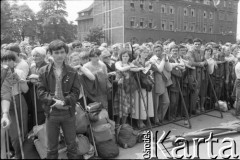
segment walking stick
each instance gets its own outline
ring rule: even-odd
[[[15,113],[17,125],[18,135],[20,146],[22,157],[22,159],[24,159],[23,144],[21,136],[21,132],[20,129],[18,116],[16,102],[15,97],[16,96],[12,95],[13,99],[13,101]]]
[[[33,90],[34,98],[34,102],[35,116],[36,126],[38,126],[38,122],[37,113],[37,108],[36,97],[35,84],[33,84]]]
[[[143,94],[141,90],[141,86],[138,74],[135,76],[137,76],[138,90],[138,91],[140,94],[140,95],[142,98],[145,110],[146,110],[146,113],[147,119],[150,125],[150,129],[152,130],[152,127],[150,119],[148,113],[148,109],[146,108],[146,104]]]
[[[95,152],[95,156],[98,157],[98,153],[96,147],[95,140],[93,135],[91,123],[89,119],[89,115],[87,113],[87,117],[89,122],[90,129],[90,133],[93,141],[93,144]],[[86,99],[82,85],[81,84],[81,88],[83,95],[83,97],[85,108],[86,111],[87,104]]]
[[[23,114],[22,103],[21,92],[22,94],[20,87],[20,83],[18,83],[18,87],[19,97],[20,109],[20,113],[21,117],[20,115],[21,123],[21,127],[22,135],[21,133],[22,139],[23,142],[24,140],[24,131],[23,118]]]

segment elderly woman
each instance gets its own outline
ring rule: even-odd
[[[44,111],[42,108],[42,104],[40,100],[39,100],[36,95],[36,98],[34,101],[34,93],[35,95],[36,94],[37,84],[38,79],[39,75],[39,69],[47,64],[45,61],[46,54],[46,50],[42,47],[37,47],[33,49],[31,53],[33,61],[32,62],[30,66],[30,74],[29,78],[31,83],[29,83],[30,93],[32,102],[35,106],[35,100],[36,102],[37,114],[38,115],[35,115],[36,112],[34,112],[35,110],[35,108],[31,107],[32,110],[30,111],[33,116],[31,117],[34,118],[32,122],[35,121],[36,117],[35,116],[37,116],[38,125],[42,124],[45,122],[45,118]],[[35,93],[34,92],[34,86],[35,88]],[[32,124],[36,124],[36,121],[35,123]]]
[[[105,64],[99,59],[100,54],[101,56],[101,52],[99,49],[95,48],[94,48],[90,50],[89,58],[90,56],[90,61],[83,65],[83,67],[87,68],[95,77],[95,82],[85,81],[85,83],[83,86],[86,94],[88,98],[89,98],[93,101],[97,102],[101,102],[104,108],[108,109],[108,99],[107,95],[108,91],[108,83],[109,85],[108,77],[107,68]]]
[[[154,109],[153,105],[152,92],[147,90],[143,88],[141,88],[141,91],[143,95],[143,97],[138,93],[140,92],[135,92],[135,109],[136,111],[134,115],[133,113],[133,118],[136,119],[138,119],[138,128],[144,128],[145,126],[145,125],[142,120],[146,120],[148,113],[148,117],[154,117]],[[139,67],[143,67],[145,72],[140,73],[142,74],[146,74],[145,75],[149,76],[151,71],[149,70],[151,66],[151,65],[147,59],[147,58],[150,53],[150,52],[146,47],[142,47],[141,49],[140,47],[140,53],[138,58],[132,62],[135,65]],[[144,106],[144,102],[145,100],[147,106]],[[144,98],[144,101],[143,100]]]
[[[116,62],[115,65],[117,71],[117,76],[116,78],[118,81],[119,86],[114,100],[114,115],[118,116],[117,117],[117,121],[116,124],[120,124],[120,118],[122,118],[122,124],[125,124],[128,114],[135,114],[134,101],[134,93],[138,88],[138,87],[131,71],[136,72],[144,69],[142,68],[138,68],[132,64],[130,62],[131,56],[131,52],[127,50],[121,50],[120,55],[120,61]]]

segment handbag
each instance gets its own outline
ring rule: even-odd
[[[96,112],[100,112],[101,111],[103,107],[101,102],[96,102],[88,104],[88,106],[86,108],[89,113]]]
[[[182,73],[180,69],[176,68],[173,68],[171,72],[171,74],[178,78],[181,78],[182,77]]]
[[[78,102],[76,105],[76,122],[75,120],[76,132],[78,134],[82,134],[87,132],[88,127],[90,123],[87,117],[86,113],[82,107]]]
[[[152,90],[154,83],[151,79],[148,73],[146,74],[144,74],[141,70],[140,75],[140,80],[141,88],[146,89],[147,92],[150,92]]]
[[[123,90],[124,88],[125,93],[127,93],[127,94],[131,92],[133,93],[134,92],[138,89],[138,86],[136,81],[134,77],[135,76],[130,76],[129,79],[124,79],[123,86]]]

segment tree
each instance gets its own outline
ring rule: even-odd
[[[76,37],[75,35],[77,32],[75,28],[77,27],[72,24],[69,24],[65,17],[69,14],[65,11],[66,7],[66,4],[64,0],[44,0],[44,1],[40,3],[41,10],[37,13],[38,25],[38,33],[40,41],[40,43],[48,43],[56,39],[60,39],[66,42],[72,42]]]
[[[11,18],[12,18],[12,22],[13,34],[15,40],[24,41],[24,40],[26,36],[30,37],[34,37],[36,33],[36,28],[35,13],[30,9],[28,5],[24,4],[19,6],[16,3],[12,5],[11,9],[12,13]]]
[[[84,39],[85,40],[91,42],[95,42],[99,45],[100,45],[101,39],[102,38],[106,37],[105,36],[103,31],[101,27],[94,27],[92,28],[91,28],[89,32]]]
[[[1,1],[1,44],[5,43],[9,43],[14,41],[13,37],[12,24],[12,20],[11,15],[12,15],[11,11],[11,7],[9,2],[7,1]]]

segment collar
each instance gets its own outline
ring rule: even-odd
[[[63,62],[62,69],[62,76],[64,77],[67,73],[67,68],[66,70],[67,67],[65,63],[66,62]],[[52,62],[51,62],[48,69],[48,73],[53,72],[54,67],[54,63]]]

